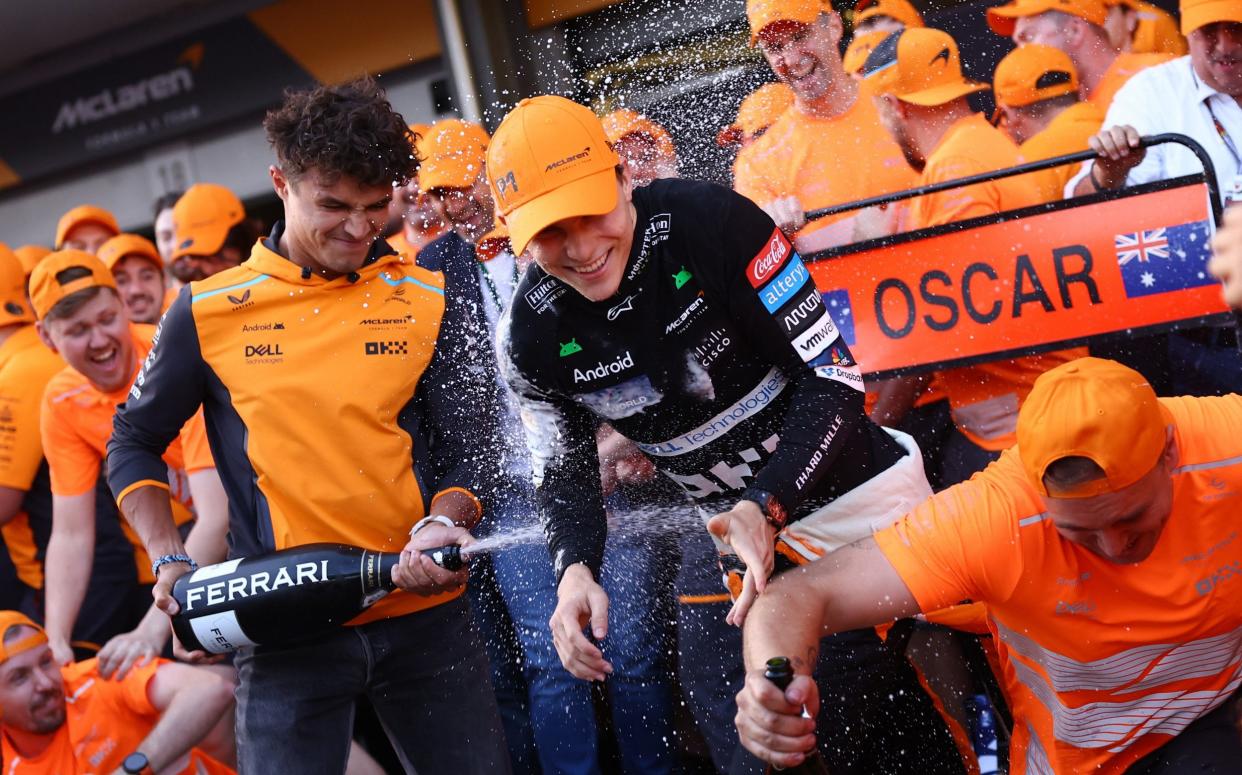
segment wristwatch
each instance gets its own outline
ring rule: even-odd
[[[784,507],[773,493],[764,490],[749,488],[744,495],[744,499],[756,503],[764,514],[766,521],[778,531],[783,530],[788,522],[788,514]]]
[[[153,771],[150,766],[149,760],[145,754],[140,752],[134,752],[127,756],[124,760],[121,766],[122,771],[134,775],[152,775]]]

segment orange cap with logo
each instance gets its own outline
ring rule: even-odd
[[[123,259],[132,255],[151,261],[163,271],[163,263],[156,247],[151,241],[140,235],[128,233],[124,233],[111,238],[100,247],[97,253],[98,257],[110,271],[114,270],[117,264]]]
[[[1079,17],[1096,26],[1103,26],[1108,14],[1108,9],[1103,0],[1014,0],[1014,3],[987,9],[987,20],[990,27],[995,33],[1010,38],[1013,34],[1017,18],[1033,16],[1052,11],[1057,11]]]
[[[1017,427],[1018,453],[1034,487],[1043,495],[1050,496],[1043,479],[1049,464],[1066,457],[1086,457],[1104,470],[1106,477],[1088,482],[1068,493],[1057,491],[1057,498],[1084,498],[1117,491],[1133,484],[1153,470],[1166,446],[1166,427],[1173,421],[1142,374],[1114,361],[1085,356],[1061,365],[1039,376],[1019,413]]]
[[[664,127],[639,113],[626,108],[619,108],[604,116],[601,122],[609,142],[615,144],[628,135],[635,133],[646,135],[654,141],[659,152],[666,156],[676,156],[674,141]]]
[[[609,144],[600,120],[590,109],[559,96],[545,95],[521,101],[504,119],[494,135],[487,153],[487,174],[498,211],[509,231],[515,255],[521,255],[532,237],[547,226],[566,218],[606,214],[617,205],[618,191],[615,169],[621,162]]]
[[[0,242],[0,326],[33,322],[34,317],[28,305],[26,294],[26,275],[18,256],[6,245]]]
[[[25,245],[17,248],[13,251],[22,265],[25,276],[28,278],[36,265],[45,257],[51,253],[51,250],[41,245],[35,245]]]
[[[69,249],[52,253],[37,265],[30,278],[29,293],[36,316],[42,320],[62,299],[76,292],[95,287],[106,287],[116,289],[115,282],[110,271],[98,257],[81,251]],[[64,283],[59,282],[56,278],[62,271],[79,267],[85,269],[90,273]]]
[[[43,629],[24,614],[14,610],[2,610],[0,614],[0,665],[15,656],[46,643],[48,639]],[[5,642],[4,638],[13,627],[29,627],[36,631],[25,637],[14,641]]]
[[[763,85],[744,98],[739,107],[736,119],[734,123],[722,129],[717,138],[717,143],[722,146],[728,146],[757,136],[773,124],[794,102],[794,93],[788,85],[780,82],[771,82]]]
[[[1233,22],[1242,23],[1242,4],[1236,0],[1181,0],[1180,4],[1181,30],[1182,34],[1187,36],[1193,31],[1209,24],[1220,22]]]
[[[245,210],[239,198],[229,189],[221,185],[209,183],[196,183],[189,188],[173,207],[174,243],[172,260],[186,255],[199,256],[209,256],[217,254],[222,248],[231,229],[245,219]]]
[[[877,45],[892,33],[884,30],[873,30],[860,33],[854,35],[842,58],[843,69],[849,74],[853,75],[860,74],[868,57]]]
[[[778,22],[791,22],[808,25],[814,23],[822,13],[832,13],[832,7],[823,0],[748,0],[746,7],[747,16],[751,32],[750,41],[752,46],[756,45],[763,30],[771,24]]]
[[[1056,48],[1038,44],[1028,44],[1016,48],[1003,58],[994,71],[993,90],[997,104],[1009,107],[1021,107],[1052,98],[1078,92],[1079,81],[1076,69],[1067,54]]]
[[[967,80],[962,73],[958,46],[949,34],[933,28],[907,28],[892,34],[876,45],[863,66],[863,89],[872,96],[888,94],[908,103],[924,106],[941,105],[971,93],[987,89],[986,85]]]
[[[111,231],[114,235],[120,233],[120,229],[115,217],[112,213],[98,206],[86,204],[76,207],[65,213],[58,222],[54,244],[58,250],[63,244],[69,233],[77,226],[88,223],[92,223],[102,226]]]
[[[485,161],[486,152],[490,139],[486,131],[479,125],[457,119],[449,119],[433,124],[417,146],[422,159],[418,172],[418,183],[420,190],[427,191],[437,188],[470,188],[478,177]]]
[[[855,7],[855,12],[853,23],[855,27],[867,19],[879,16],[885,16],[896,20],[902,23],[907,27],[924,27],[924,22],[922,16],[914,6],[907,0],[859,0]]]

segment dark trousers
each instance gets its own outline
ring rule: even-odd
[[[1187,726],[1181,733],[1163,746],[1137,762],[1127,771],[1129,775],[1180,775],[1192,773],[1205,775],[1242,772],[1242,732],[1239,728],[1239,714],[1242,709],[1242,695],[1236,693],[1218,708]]]
[[[342,629],[315,642],[289,647],[259,647],[240,650],[236,660],[238,675],[236,728],[240,774],[245,775],[276,773],[340,773],[345,771],[357,698],[368,697],[406,772],[422,775],[492,773],[509,773],[509,756],[489,677],[488,664],[464,597],[413,614]]]

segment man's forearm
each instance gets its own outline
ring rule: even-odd
[[[48,545],[45,558],[45,567],[53,572],[45,573],[45,626],[50,641],[70,642],[73,630],[92,573],[94,553],[94,535],[80,535],[53,530]]]
[[[179,689],[161,716],[160,720],[138,747],[138,751],[146,755],[152,770],[158,772],[172,764],[189,751],[210,732],[232,700],[231,695],[219,681],[191,684]]]
[[[164,555],[186,553],[186,549],[174,520],[167,490],[153,485],[141,487],[126,495],[121,504],[121,511],[138,536],[146,550],[153,560]]]
[[[194,525],[185,540],[186,553],[201,566],[222,562],[227,555],[228,513],[228,498],[214,468],[194,472],[189,475],[190,490],[195,504],[196,517]]]
[[[824,607],[811,595],[803,594],[801,588],[794,589],[792,595],[787,580],[778,578],[771,583],[766,591],[758,597],[745,621],[744,632],[744,658],[747,671],[761,668],[768,659],[779,656],[789,657],[797,673],[812,674],[818,651],[818,644],[824,624]]]

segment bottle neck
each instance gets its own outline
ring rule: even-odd
[[[375,552],[366,550],[362,558],[362,580],[364,596],[369,596],[381,591],[392,591],[396,589],[396,585],[392,580],[392,570],[400,561],[400,554]]]

